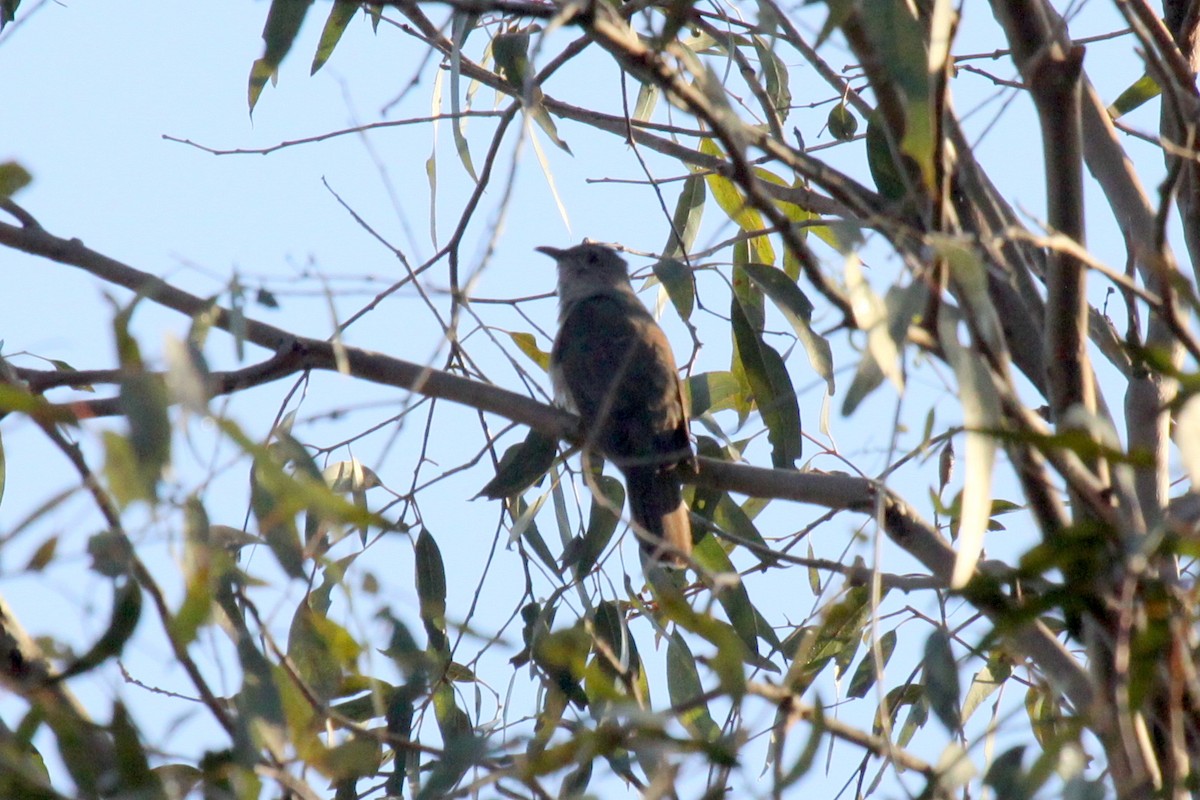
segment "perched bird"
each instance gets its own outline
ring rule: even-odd
[[[679,467],[692,464],[694,457],[687,427],[688,414],[673,354],[665,334],[634,293],[624,260],[610,247],[586,242],[570,248],[540,247],[536,249],[556,259],[558,272],[559,328],[550,356],[550,373],[558,400],[581,417],[587,434],[586,447],[603,455],[620,469],[625,478],[631,516],[645,556],[665,566],[685,567],[692,544],[690,519],[681,495]]]

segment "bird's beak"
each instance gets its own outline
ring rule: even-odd
[[[564,249],[547,246],[540,246],[535,248],[535,250],[557,260],[565,253]]]

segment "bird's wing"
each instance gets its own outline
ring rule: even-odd
[[[585,423],[594,446],[615,460],[660,462],[685,458],[690,454],[686,413],[674,360],[667,337],[635,297],[616,294],[591,296],[576,303],[564,318],[552,352],[562,389]]]

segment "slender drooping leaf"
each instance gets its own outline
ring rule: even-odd
[[[1161,88],[1153,77],[1148,74],[1144,74],[1121,93],[1108,108],[1108,115],[1115,120],[1132,111],[1161,94]]]
[[[478,178],[474,169],[463,125],[460,90],[462,61],[461,54],[467,38],[474,29],[478,19],[478,14],[469,13],[454,13],[452,24],[452,37],[453,47],[450,61],[451,109],[452,115],[451,126],[457,153],[464,168],[473,181],[478,182]]]
[[[735,407],[737,396],[740,390],[739,384],[735,376],[730,371],[718,371],[714,372],[697,373],[690,376],[684,384],[689,397],[691,414],[695,417]]]
[[[326,20],[311,67],[310,75],[315,74],[328,60],[341,38],[347,26],[359,8],[361,4],[355,0],[334,0],[330,13]]]
[[[802,454],[801,422],[797,398],[788,373],[778,352],[768,345],[751,325],[740,302],[736,298],[731,305],[732,324],[736,349],[736,356],[744,369],[760,413],[766,426],[772,449],[772,463],[777,468],[794,468],[795,462]]]
[[[879,638],[879,659],[875,657],[874,648],[869,649],[864,655],[851,679],[847,692],[847,697],[856,698],[865,697],[870,688],[874,685],[881,670],[885,668],[895,648],[897,640],[897,634],[895,629],[886,632]]]
[[[672,227],[662,252],[663,258],[682,259],[685,254],[689,254],[702,221],[704,205],[707,195],[705,178],[693,173],[684,180],[672,218]]]
[[[709,172],[705,177],[709,190],[727,216],[747,233],[757,233],[763,231],[765,227],[760,211],[746,204],[744,195],[732,181],[717,172]],[[773,264],[777,258],[769,237],[760,234],[749,241],[753,254],[753,260],[763,263]],[[699,149],[706,154],[724,159],[725,155],[719,146],[711,139],[706,138],[701,141]]]
[[[418,536],[415,548],[416,585],[420,607],[420,615],[428,637],[430,651],[449,656],[449,643],[446,633],[446,596],[447,588],[444,564],[440,550],[432,535],[423,528]]]
[[[923,681],[930,705],[938,718],[953,734],[961,728],[961,716],[959,708],[959,686],[957,665],[951,649],[949,632],[943,627],[939,626],[932,631],[926,642],[923,663]]]
[[[805,349],[811,365],[820,377],[826,381],[828,394],[832,396],[835,392],[835,386],[831,350],[828,340],[813,330],[811,324],[814,307],[795,281],[778,268],[756,263],[747,263],[743,267],[750,279],[769,297],[792,326]]]
[[[996,651],[988,659],[987,663],[975,674],[963,700],[961,713],[961,717],[964,724],[968,721],[980,704],[1000,688],[1012,673],[1012,667],[1006,654],[1001,651]]]
[[[1001,417],[1000,406],[990,374],[984,361],[959,344],[955,321],[948,312],[939,323],[939,338],[956,375],[963,410],[966,433],[963,499],[956,558],[951,584],[955,589],[964,587],[973,574],[983,547],[984,535],[988,528],[992,504],[992,473],[996,457],[997,443],[991,432],[999,428]]]
[[[571,553],[564,553],[564,566],[573,566],[577,575],[586,575],[593,569],[612,538],[620,521],[620,511],[623,507],[625,496],[624,488],[620,481],[611,476],[599,475],[594,478],[600,496],[594,496],[590,508],[587,526],[577,545],[571,549]]]
[[[914,160],[926,187],[932,190],[934,179],[933,159],[934,149],[934,115],[928,53],[924,31],[912,8],[903,0],[882,0],[872,4],[870,12],[859,15],[874,46],[874,51],[889,79],[895,83],[903,100],[904,128],[900,143],[901,152]]]
[[[274,668],[245,632],[237,641],[238,660],[242,670],[243,684],[234,699],[237,708],[235,746],[241,753],[241,757],[252,763],[259,757],[259,751],[264,747],[280,759],[287,740],[286,723],[283,703]]]
[[[123,796],[135,797],[141,800],[167,800],[168,796],[158,774],[150,768],[147,750],[140,740],[138,727],[130,717],[123,703],[118,702],[114,706],[111,726],[118,774],[117,779]]]
[[[672,706],[688,708],[680,716],[680,721],[695,738],[705,741],[715,741],[720,735],[720,729],[712,718],[707,703],[700,699],[704,692],[694,657],[684,637],[678,632],[674,632],[668,640],[667,661],[667,674],[668,690]]]
[[[655,276],[659,280],[680,317],[685,320],[689,319],[694,306],[695,294],[692,275],[686,264],[676,258],[664,258],[655,263],[653,269]]]
[[[127,578],[114,584],[112,607],[109,624],[104,632],[88,651],[73,662],[57,676],[55,680],[63,680],[83,673],[95,668],[110,658],[118,657],[133,633],[139,620],[142,606],[142,591],[140,585],[133,579]]]
[[[717,598],[733,626],[751,653],[757,654],[758,648],[754,610],[744,583],[738,582],[720,588]],[[714,537],[709,536],[703,538],[697,545],[694,552],[694,557],[699,564],[714,574],[731,574],[736,571],[725,552],[719,545]]]
[[[496,474],[480,491],[477,496],[493,499],[507,498],[520,494],[542,479],[553,463],[557,452],[557,444],[553,439],[531,428],[525,440],[506,449],[498,464]]]
[[[301,27],[312,0],[272,0],[262,35],[265,45],[263,56],[253,63],[249,79],[248,94],[249,109],[252,113],[256,104],[267,81],[276,79],[281,62],[290,50]]]
[[[762,36],[752,36],[753,45],[762,71],[762,84],[772,105],[781,117],[786,117],[792,103],[792,96],[789,84],[789,72],[787,66],[777,54],[772,46]]]

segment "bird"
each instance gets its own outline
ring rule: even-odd
[[[695,458],[688,430],[688,409],[672,350],[665,334],[634,292],[625,260],[611,247],[587,241],[565,249],[546,246],[535,248],[556,260],[559,307],[559,328],[550,353],[549,370],[557,401],[582,419],[586,450],[600,453],[623,473],[631,518],[644,555],[651,563],[671,568],[687,567],[692,546],[692,525],[681,492],[681,470],[695,467]]]

